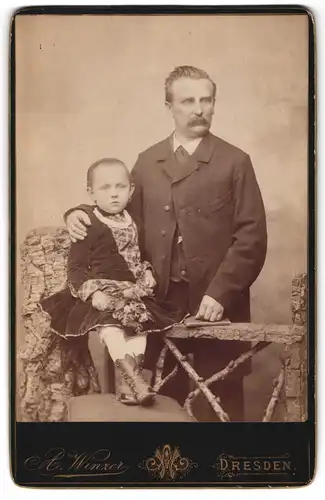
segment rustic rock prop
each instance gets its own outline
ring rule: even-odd
[[[67,421],[67,401],[72,396],[82,395],[100,392],[97,374],[88,347],[88,337],[75,338],[68,340],[58,337],[50,328],[50,321],[41,312],[38,306],[39,300],[65,288],[67,280],[67,256],[70,244],[69,236],[65,229],[49,227],[37,229],[29,232],[21,248],[22,265],[21,272],[24,293],[22,311],[22,319],[25,330],[24,343],[19,353],[20,369],[19,399],[20,403],[19,413],[21,421]]]

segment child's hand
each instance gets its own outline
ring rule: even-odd
[[[136,298],[136,294],[134,288],[128,288],[124,290],[123,289],[123,294],[124,298],[129,299],[134,299]]]
[[[152,270],[147,269],[144,274],[144,281],[145,285],[149,288],[153,288],[156,286],[156,282],[151,271]]]
[[[92,306],[98,310],[103,311],[106,309],[107,309],[108,305],[109,298],[101,291],[96,291],[92,296]]]

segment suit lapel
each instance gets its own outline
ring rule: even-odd
[[[173,145],[173,134],[167,138],[160,144],[160,148],[157,155],[157,161],[161,166],[163,170],[169,178],[171,182],[174,182],[174,179],[176,171],[176,166],[175,162],[176,160],[174,156],[173,148],[172,143]]]
[[[177,160],[174,153],[172,145],[172,139],[173,135],[169,136],[166,140],[161,143],[161,147],[158,155],[157,160],[161,165],[164,171],[170,179],[172,183],[178,182],[190,175],[200,167],[200,163],[208,163],[211,158],[213,150],[213,143],[209,132],[202,140],[194,152],[186,163],[180,164]]]
[[[202,140],[199,144],[197,148],[194,152],[192,156],[197,162],[202,163],[209,163],[212,156],[214,146],[212,136],[213,135],[209,132],[204,136]]]
[[[190,175],[199,168],[199,165],[195,158],[191,155],[188,160],[184,163],[180,164],[177,160],[174,153],[168,163],[168,169],[172,174],[172,183],[178,182],[182,180]]]

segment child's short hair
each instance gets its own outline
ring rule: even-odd
[[[123,161],[120,160],[116,158],[111,158],[107,157],[109,158],[102,158],[96,161],[88,168],[87,175],[87,187],[92,187],[93,173],[97,167],[101,164],[105,164],[110,165],[112,166],[116,164],[120,164],[124,168],[130,182],[131,182],[131,178],[130,173]]]

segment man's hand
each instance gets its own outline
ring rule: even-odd
[[[212,322],[221,320],[224,312],[224,307],[211,297],[205,294],[202,299],[200,304],[199,309],[195,317],[196,319],[200,319]]]
[[[154,278],[152,273],[150,269],[147,269],[145,272],[144,277],[144,281],[145,285],[149,288],[154,288],[156,285],[156,281]]]
[[[91,222],[89,217],[85,211],[79,210],[75,210],[68,215],[66,219],[66,225],[69,232],[69,235],[72,242],[76,242],[78,240],[83,240],[87,234],[87,230],[86,226],[90,226]]]
[[[96,291],[92,296],[92,306],[98,310],[103,311],[107,309],[109,299],[107,295],[101,291]]]

